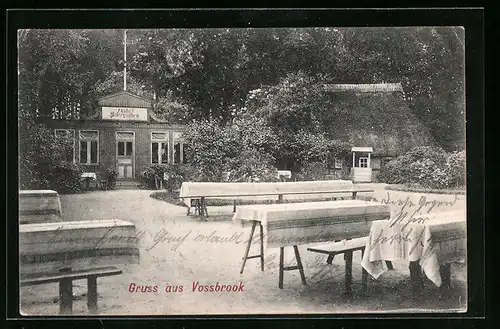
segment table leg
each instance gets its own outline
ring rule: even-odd
[[[328,258],[327,259],[327,264],[332,264],[333,260],[335,256],[335,254],[329,254]]]
[[[449,289],[451,286],[451,264],[445,264],[440,266],[440,273],[442,281],[442,286],[440,286],[444,289]]]
[[[352,266],[353,252],[351,251],[347,251],[344,253],[345,267],[345,295],[351,295],[352,293]]]
[[[97,277],[95,276],[89,276],[87,280],[87,287],[88,291],[87,296],[87,303],[88,309],[90,313],[96,313],[97,311],[97,301],[98,297],[97,292]]]
[[[279,273],[279,289],[283,289],[283,283],[284,265],[284,247],[280,247],[280,254]]]
[[[261,223],[259,221],[260,231],[260,249],[261,267],[261,271],[264,271],[264,249],[263,238],[264,240],[263,233],[263,227]]]
[[[283,202],[283,196],[281,193],[279,196],[278,194],[278,199],[277,203],[280,204],[284,203]]]
[[[233,213],[237,212],[236,211],[236,200],[237,199],[233,200]]]
[[[206,220],[204,219],[205,215],[205,210],[204,212],[205,206],[205,198],[203,197],[201,197],[199,203],[199,208],[200,206],[199,211],[201,221],[202,220]]]
[[[90,190],[90,178],[86,178],[86,189],[87,191]]]
[[[366,293],[367,287],[368,276],[368,272],[362,267],[362,293],[363,295]],[[364,249],[362,249],[361,252],[361,259],[363,259],[364,253]]]
[[[299,251],[297,245],[295,245],[293,246],[297,263],[298,268],[301,278],[303,284],[305,285],[307,284],[306,281],[304,272],[300,257]]]
[[[241,275],[243,273],[246,262],[248,258],[248,256],[252,241],[255,229],[257,223],[258,222],[254,221],[253,222],[250,235],[243,259],[243,263],[240,272]]]
[[[352,192],[352,199],[355,200],[357,195],[357,192]]]
[[[59,297],[60,309],[59,314],[72,314],[73,292],[72,279],[61,279],[59,282]],[[66,273],[72,271],[68,267],[59,271],[61,273]]]
[[[409,265],[410,275],[412,283],[412,289],[413,293],[417,293],[421,291],[423,288],[423,281],[421,273],[421,265],[420,267],[419,262],[418,260],[416,261],[411,261]]]

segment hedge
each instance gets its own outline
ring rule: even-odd
[[[380,182],[391,184],[402,184],[416,188],[432,188],[436,189],[453,188],[459,188],[464,186],[466,182],[465,178],[466,164],[465,151],[449,153],[440,148],[434,147],[424,146],[415,148],[400,156],[390,161],[383,166],[378,176]]]

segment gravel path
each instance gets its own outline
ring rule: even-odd
[[[363,297],[359,295],[361,279],[360,253],[355,253],[353,266],[354,284],[354,297],[348,301],[342,297],[344,273],[343,257],[337,256],[332,265],[327,265],[324,257],[306,251],[306,246],[299,246],[308,284],[303,286],[297,271],[285,272],[284,290],[278,289],[277,250],[271,249],[266,256],[265,272],[261,272],[259,262],[255,260],[249,260],[243,274],[239,274],[244,247],[242,242],[248,238],[249,229],[233,227],[230,221],[232,210],[231,206],[208,208],[210,216],[208,222],[200,222],[194,218],[186,215],[186,208],[169,204],[149,197],[152,191],[140,190],[117,190],[113,191],[94,191],[78,195],[61,195],[61,201],[64,220],[122,219],[134,223],[137,229],[145,232],[140,243],[141,255],[140,264],[124,266],[122,276],[99,278],[99,313],[105,315],[273,314],[385,312],[393,312],[424,309],[428,311],[464,308],[466,299],[466,270],[464,265],[453,265],[452,289],[443,295],[430,281],[426,282],[424,295],[416,301],[411,296],[408,265],[405,261],[394,261],[395,270],[384,273],[377,281],[369,279],[367,296]],[[33,315],[54,315],[58,313],[58,304],[53,301],[59,292],[56,284],[22,287],[21,296],[23,313]],[[389,196],[390,200],[410,200],[416,208],[422,202],[454,202],[453,206],[435,205],[432,212],[465,207],[465,196],[443,195],[432,195],[384,190],[383,185],[369,184],[376,189],[374,193],[366,194],[380,201]],[[193,281],[202,284],[243,284],[243,292],[192,292]],[[82,296],[86,291],[86,281],[75,281],[75,293],[74,314],[87,314],[86,297]],[[155,293],[132,293],[127,290],[132,282],[137,285],[159,286],[160,291]],[[152,247],[160,231],[171,238]],[[183,286],[183,292],[164,292],[167,286]],[[284,262],[294,260],[289,250]],[[215,237],[219,237],[226,242],[214,242]],[[398,206],[394,204],[393,211],[397,211]]]

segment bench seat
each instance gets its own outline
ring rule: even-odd
[[[359,238],[324,244],[313,247],[309,247],[307,250],[312,252],[316,252],[330,255],[331,254],[338,254],[343,253],[347,250],[357,251],[358,250],[364,250],[369,237],[363,237]]]
[[[361,251],[362,256],[363,256],[369,237],[361,237],[359,238],[349,239],[338,241],[331,243],[323,244],[307,248],[308,251],[320,253],[328,255],[327,263],[331,265],[335,255],[344,254],[345,266],[346,266],[345,275],[345,290],[347,295],[350,295],[352,290],[352,264],[353,252],[357,251]],[[368,274],[367,272],[363,267],[362,272],[362,293],[366,293]],[[386,260],[386,264],[389,269],[393,269],[392,262]]]
[[[59,282],[59,296],[60,314],[72,314],[73,294],[73,280],[87,279],[87,305],[90,313],[95,313],[97,310],[97,301],[98,297],[97,290],[97,278],[102,277],[118,275],[122,274],[122,271],[117,268],[109,265],[108,267],[94,268],[83,270],[72,271],[71,269],[62,269],[56,273],[45,273],[31,274],[21,279],[20,284],[22,286],[38,285],[43,284]]]
[[[352,266],[353,252],[360,250],[363,256],[368,237],[360,237],[362,238],[357,238],[339,241],[307,248],[308,251],[328,254],[327,264],[331,264],[335,255],[340,254],[344,254],[345,266],[345,294],[349,297],[352,293]],[[368,274],[365,269],[362,269],[362,294],[366,293]]]

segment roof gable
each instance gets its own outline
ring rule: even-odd
[[[133,94],[126,91],[121,92],[117,93],[100,98],[98,101],[99,106],[120,107],[143,108],[151,108],[151,101],[149,100]]]

